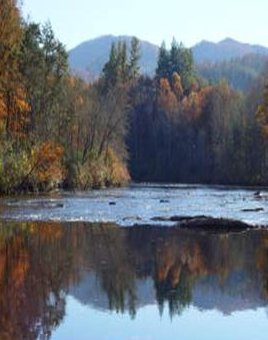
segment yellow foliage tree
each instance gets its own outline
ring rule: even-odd
[[[177,100],[181,100],[183,97],[183,89],[181,81],[181,78],[177,72],[174,72],[172,78],[172,88],[174,93],[175,93]]]

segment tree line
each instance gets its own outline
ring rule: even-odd
[[[128,136],[128,147],[130,154],[130,169],[132,178],[142,181],[152,181],[231,184],[256,185],[266,185],[268,180],[267,173],[268,93],[266,84],[268,65],[264,66],[262,75],[253,82],[247,91],[241,92],[236,90],[224,79],[211,83],[199,77],[193,61],[191,50],[173,40],[170,51],[163,44],[160,49],[157,70],[154,78],[140,76],[133,87],[131,93],[130,128]]]
[[[97,187],[122,184],[130,180],[125,161],[126,157],[125,144],[127,103],[124,91],[119,91],[112,85],[108,88],[102,79],[94,84],[88,84],[72,74],[69,69],[67,52],[62,43],[57,40],[49,23],[42,25],[23,20],[16,0],[0,0],[0,7],[0,193],[13,193],[27,191],[42,191],[57,187],[85,189],[91,187]]]
[[[127,183],[131,178],[137,180],[242,184],[268,184],[267,167],[268,102],[265,71],[244,94],[235,90],[222,80],[210,84],[199,77],[194,64],[191,50],[173,40],[170,50],[163,43],[160,48],[157,68],[154,77],[147,77],[140,74],[139,61],[141,53],[138,38],[133,38],[129,49],[124,41],[112,45],[109,58],[99,79],[90,85],[71,73],[68,64],[68,55],[64,46],[55,36],[50,23],[42,25],[23,20],[17,0],[0,0],[0,193],[11,193],[49,190],[56,187],[85,189]]]

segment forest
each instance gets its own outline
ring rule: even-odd
[[[192,183],[255,185],[268,185],[268,63],[262,62],[263,70],[258,78],[239,79],[239,87],[232,86],[239,77],[239,62],[235,61],[230,68],[222,66],[218,75],[208,66],[199,72],[194,62],[191,50],[173,40],[170,50],[163,43],[159,51],[158,63],[154,77],[142,75],[139,68],[140,49],[138,39],[134,37],[129,50],[124,41],[112,45],[109,58],[99,79],[90,84],[73,74],[68,65],[68,54],[64,46],[55,36],[50,23],[40,24],[24,20],[17,0],[0,0],[0,193],[5,194],[48,191],[57,188],[86,190],[84,189],[124,185],[131,180]]]

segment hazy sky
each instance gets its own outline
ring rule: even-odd
[[[23,11],[25,18],[28,14],[33,21],[40,22],[50,21],[57,36],[69,49],[84,41],[106,34],[123,35],[135,35],[139,38],[158,44],[164,39],[168,44],[173,36],[179,41],[183,42],[186,46],[190,46],[204,39],[214,41],[218,41],[230,37],[245,42],[261,44],[268,47],[268,26],[267,22],[268,0],[159,0],[28,0],[23,0]]]

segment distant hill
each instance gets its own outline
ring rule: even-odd
[[[249,83],[260,73],[265,60],[264,56],[268,56],[268,48],[261,46],[242,43],[228,38],[217,43],[203,41],[192,47],[194,59],[200,73],[203,77],[212,81],[216,81],[223,77],[227,79],[236,88],[243,90],[247,88]],[[125,41],[129,47],[131,36],[116,36],[108,35],[99,37],[95,39],[87,41],[81,44],[69,51],[69,61],[72,70],[87,80],[94,80],[99,76],[105,63],[107,62],[112,42]],[[141,54],[140,67],[143,74],[153,75],[156,68],[159,47],[149,42],[140,40]],[[236,81],[237,74],[239,79]],[[218,66],[220,68],[217,73]],[[241,64],[239,59],[242,59]]]
[[[240,58],[248,54],[253,54],[268,55],[268,48],[262,46],[256,45],[251,45],[246,43],[242,43],[237,41],[230,38],[225,38],[227,39],[221,41],[217,43],[210,42],[205,40],[199,43],[192,48],[195,61],[199,64],[205,62],[215,62],[224,61],[236,58]]]
[[[129,48],[132,37],[128,36],[120,36],[116,37],[111,35],[103,36],[98,38],[84,42],[73,49],[69,51],[69,62],[72,69],[77,73],[85,77],[89,77],[91,79],[97,78],[100,74],[103,68],[104,64],[108,61],[111,45],[113,42],[126,41]],[[159,48],[157,46],[145,41],[140,40],[141,51],[141,55],[140,64],[141,72],[145,74],[152,75],[155,71]]]

